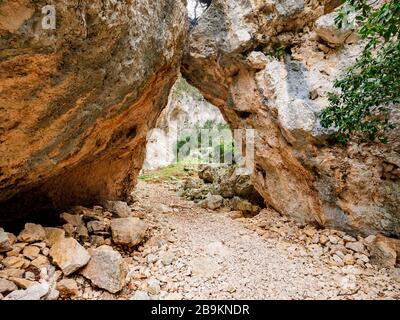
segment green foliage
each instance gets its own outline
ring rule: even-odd
[[[348,23],[349,13],[356,12],[355,22],[360,25],[359,33],[362,39],[366,39],[366,45],[361,55],[353,66],[349,68],[343,77],[335,81],[334,87],[338,89],[338,93],[331,93],[329,97],[330,106],[321,112],[321,124],[325,127],[335,126],[338,130],[337,137],[340,142],[345,143],[353,137],[357,137],[360,142],[379,140],[385,142],[388,131],[394,127],[389,118],[390,109],[392,105],[400,102],[400,0],[390,0],[377,7],[373,7],[363,0],[347,0],[337,16],[336,22],[339,28]]]
[[[193,170],[195,169],[195,165],[193,165],[187,162],[178,162],[180,163],[175,163],[165,167],[158,169],[148,171],[144,173],[138,177],[139,180],[149,182],[156,183],[160,183],[165,181],[169,181],[177,179],[182,179],[186,177],[190,176],[190,172],[189,168]]]
[[[273,44],[267,47],[263,50],[265,54],[269,56],[279,60],[285,56],[286,46],[285,44],[281,43],[277,44]]]
[[[202,145],[202,130],[210,130],[213,134],[208,136],[209,140],[207,144],[211,146],[213,139],[217,139],[221,142],[214,148],[214,152],[210,152],[206,155],[204,159],[197,159],[201,161],[210,160],[213,162],[218,162],[222,163],[226,157],[226,153],[234,150],[234,144],[232,135],[229,137],[224,136],[225,130],[230,130],[228,123],[222,123],[209,120],[204,123],[204,124],[196,126],[193,130],[185,131],[179,137],[176,146],[177,153],[182,157],[182,148],[191,141],[197,144],[197,151],[201,151],[200,148]],[[212,155],[219,154],[219,159],[212,159]],[[190,156],[189,154],[185,154],[186,157]],[[188,151],[195,151],[192,149]]]

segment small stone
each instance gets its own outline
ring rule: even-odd
[[[47,227],[48,228],[44,228],[45,232],[45,236],[46,235],[44,240],[47,246],[51,248],[53,245],[55,243],[61,239],[65,238],[65,232],[64,230],[59,228],[55,228]]]
[[[116,300],[115,296],[112,294],[106,291],[104,291],[99,298],[99,300]]]
[[[90,257],[88,253],[75,239],[71,238],[66,238],[59,240],[54,244],[50,250],[50,255],[55,263],[58,265],[65,275],[71,274],[82,267],[86,265],[89,261]]]
[[[4,270],[0,270],[0,278],[12,278],[10,277],[22,278],[24,273],[24,270],[13,268],[8,268]]]
[[[309,246],[309,248],[313,256],[318,258],[319,257],[323,255],[323,248],[320,246],[316,244],[313,244]]]
[[[158,261],[158,257],[157,256],[153,254],[149,254],[148,256],[147,254],[147,258],[146,256],[147,261],[149,264],[154,263],[157,261]]]
[[[101,246],[105,244],[105,241],[103,237],[101,236],[96,235],[92,235],[90,238],[90,241],[92,245],[96,247]]]
[[[36,281],[36,277],[34,273],[30,271],[26,271],[24,276],[25,278],[26,279],[32,281]]]
[[[373,244],[375,242],[376,238],[376,236],[374,235],[370,235],[364,239],[364,242],[368,245]]]
[[[42,241],[46,238],[46,236],[44,228],[40,225],[35,224],[31,223],[26,223],[24,228],[19,235],[18,238],[19,241],[31,243],[33,242]]]
[[[337,236],[333,235],[329,235],[328,238],[330,243],[333,244],[338,244],[339,240]]]
[[[349,27],[345,27],[339,28],[336,26],[335,19],[337,16],[337,12],[334,12],[324,15],[318,18],[315,23],[315,30],[318,36],[327,42],[333,45],[337,46],[343,44],[346,40],[352,33],[352,31]]]
[[[351,265],[355,264],[355,258],[354,256],[350,254],[346,254],[343,259],[344,264],[347,265]]]
[[[36,243],[32,243],[32,246],[38,247],[40,249],[46,248],[46,243],[44,242],[34,242]]]
[[[120,253],[112,249],[112,247],[106,246],[101,246],[100,248],[90,250],[91,258],[88,264],[81,272],[84,277],[90,280],[95,285],[112,293],[116,293],[120,291],[125,284],[126,272],[124,261]]]
[[[12,247],[10,239],[8,234],[1,228],[0,229],[0,253],[2,252],[6,252],[12,250]]]
[[[312,238],[316,233],[317,231],[315,228],[311,227],[305,227],[303,231],[307,236]]]
[[[0,277],[0,293],[6,293],[14,291],[18,289],[14,282],[5,279],[1,279]]]
[[[215,210],[219,208],[223,205],[224,199],[221,195],[214,195],[208,194],[206,198],[207,199],[202,200],[199,204],[201,207],[210,209],[211,210]],[[240,210],[239,208],[238,211]]]
[[[321,243],[323,245],[327,243],[328,241],[328,237],[324,236],[326,235],[321,235],[319,238],[319,243]]]
[[[72,224],[68,223],[66,224],[65,225],[64,223],[63,228],[65,232],[65,235],[68,237],[73,237],[73,236],[75,232],[75,228]]]
[[[89,223],[88,221],[87,227],[89,232],[92,233],[96,234],[100,232],[103,234],[104,232],[108,232],[110,228],[110,225],[104,221],[90,221]]]
[[[31,287],[36,284],[37,284],[37,282],[26,279],[20,278],[10,278],[11,282],[12,281],[20,288],[26,289]]]
[[[365,249],[364,245],[360,242],[349,242],[344,246],[349,249],[350,249],[355,252],[361,253],[365,251]]]
[[[46,300],[53,301],[58,300],[59,296],[60,296],[60,292],[59,291],[55,289],[51,289],[49,293],[46,297]]]
[[[175,257],[175,254],[173,252],[169,251],[170,252],[167,252],[161,257],[161,261],[164,266],[167,266],[172,264]]]
[[[355,242],[358,240],[356,239],[355,238],[348,235],[345,235],[343,238],[344,241],[349,242]]]
[[[360,259],[362,262],[367,263],[369,262],[369,259],[367,255],[363,254],[355,254],[355,258]]]
[[[31,262],[31,266],[32,265],[39,269],[43,267],[45,267],[49,265],[49,261],[47,257],[42,255],[39,255],[36,259]]]
[[[163,214],[167,214],[172,212],[172,209],[168,206],[162,203],[157,204],[154,208],[156,210],[154,211],[158,211]]]
[[[344,265],[344,263],[342,259],[342,257],[341,259],[338,255],[334,254],[332,257],[332,261],[333,261],[335,265],[342,266]]]
[[[42,249],[41,248],[41,252],[44,256],[48,256],[49,255],[49,251],[50,249],[46,247]]]
[[[60,216],[60,218],[68,224],[70,224],[75,227],[77,227],[84,224],[83,223],[81,216],[77,214],[71,215],[73,214],[66,213],[62,213]]]
[[[309,98],[312,100],[316,100],[319,96],[319,93],[317,88],[313,88],[315,89],[310,90],[309,94]]]
[[[35,246],[28,246],[23,249],[23,255],[27,258],[31,260],[33,260],[37,258],[39,256],[40,252],[40,248],[39,248]]]
[[[9,251],[6,253],[7,257],[16,256],[18,256],[21,252],[23,248],[21,247],[15,247],[13,250]]]
[[[148,281],[147,286],[148,284],[147,289],[148,293],[152,295],[156,295],[160,293],[161,287],[160,289],[160,284],[159,280],[155,279],[152,279]]]
[[[394,267],[396,263],[397,254],[395,246],[392,240],[381,235],[377,235],[371,244],[369,244],[369,248],[371,256],[371,262],[378,265],[382,267]]]
[[[392,276],[394,280],[400,284],[400,268],[393,268],[392,272],[391,273]]]
[[[175,292],[173,292],[168,294],[167,294],[165,298],[165,300],[171,300],[169,301],[178,300],[183,300],[183,295],[179,293]]]
[[[131,210],[127,203],[122,201],[107,201],[105,205],[106,210],[107,210],[113,213],[119,217],[122,218],[126,218],[130,216],[131,214]]]
[[[150,300],[150,298],[148,294],[146,293],[148,292],[140,291],[136,291],[134,295],[129,299],[132,300]]]
[[[220,268],[219,264],[213,259],[206,257],[200,257],[192,259],[191,264],[192,272],[193,276],[210,277],[214,275]]]
[[[235,220],[238,219],[243,218],[244,216],[242,211],[231,211],[229,215],[231,219]]]
[[[75,280],[71,279],[64,279],[58,282],[56,287],[61,297],[70,297],[77,296],[79,292],[78,286]]]
[[[18,290],[13,292],[6,296],[4,300],[39,300],[43,297],[48,293],[50,289],[50,285],[47,283],[39,283],[41,284],[36,284],[25,290]]]
[[[112,219],[111,224],[112,236],[114,243],[118,244],[125,245],[132,247],[137,245],[141,243],[144,239],[145,234],[147,229],[147,224],[143,221],[137,218],[131,217],[127,218]]]
[[[250,67],[251,67],[256,70],[261,70],[265,68],[268,62],[268,59],[263,52],[259,51],[252,51],[248,56],[246,60]]]
[[[2,263],[5,267],[10,268],[14,268],[18,269],[21,268],[25,268],[29,266],[30,262],[27,260],[21,257],[17,256],[11,256],[13,257],[8,257],[2,260]]]

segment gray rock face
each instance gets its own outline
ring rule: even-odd
[[[131,218],[126,218],[112,219],[111,224],[112,236],[114,243],[128,246],[132,247],[138,245],[143,241],[147,228],[147,224],[143,221],[137,218],[129,217]]]
[[[188,48],[182,64],[182,73],[189,83],[198,88],[210,102],[219,107],[225,118],[233,128],[254,129],[256,133],[254,159],[255,166],[251,179],[255,187],[269,205],[281,213],[292,216],[301,224],[311,223],[367,235],[379,232],[388,235],[400,235],[400,174],[396,175],[400,170],[400,132],[397,127],[391,134],[387,145],[373,144],[359,146],[352,143],[345,147],[330,144],[327,136],[334,131],[321,128],[318,115],[328,104],[328,93],[332,91],[333,80],[352,64],[363,48],[363,44],[346,40],[339,50],[333,45],[326,46],[323,42],[342,43],[349,32],[333,30],[331,12],[338,5],[338,1],[311,2],[274,0],[261,4],[258,0],[240,1],[214,0],[191,33]],[[262,52],[269,60],[262,69],[252,67],[249,63],[258,53]],[[393,120],[396,124],[399,120],[393,116]]]
[[[125,283],[126,272],[123,259],[119,252],[115,251],[110,247],[105,245],[91,251],[91,258],[88,264],[81,272],[82,275],[88,279],[95,285],[112,293],[119,292],[124,287]]]
[[[69,275],[86,265],[89,261],[90,257],[86,249],[81,246],[75,239],[71,238],[65,238],[57,241],[51,248],[49,253],[55,263],[58,265],[65,275]]]

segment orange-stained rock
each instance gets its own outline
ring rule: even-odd
[[[42,29],[42,8],[49,2],[26,0],[5,0],[0,3],[0,33],[1,37],[0,76],[0,220],[7,221],[45,209],[62,208],[77,204],[91,204],[105,200],[123,200],[130,192],[142,164],[147,131],[154,126],[157,118],[166,104],[170,90],[177,76],[183,45],[187,31],[186,12],[183,1],[161,0],[95,1],[85,2],[75,0],[53,1],[56,11],[56,30]]]

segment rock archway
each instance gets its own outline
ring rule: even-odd
[[[126,198],[142,165],[147,132],[152,128],[165,105],[178,73],[188,29],[187,16],[183,1],[168,0],[159,2],[145,0],[120,2],[96,1],[84,6],[73,0],[55,3],[57,22],[55,30],[42,27],[44,1],[2,1],[0,8],[14,19],[2,19],[0,26],[3,50],[0,61],[1,142],[0,147],[0,219],[4,221],[49,208],[61,208],[75,204],[89,205],[107,199],[115,200]],[[394,132],[388,145],[350,145],[345,148],[331,145],[326,131],[319,126],[318,113],[326,104],[332,81],[357,55],[360,49],[355,36],[348,30],[337,32],[330,12],[338,5],[337,1],[240,1],[214,0],[191,33],[181,70],[190,83],[199,89],[210,102],[219,107],[232,128],[255,128],[259,134],[256,146],[254,184],[271,207],[304,223],[311,223],[367,234],[381,232],[387,235],[399,236],[400,170],[398,130]]]

